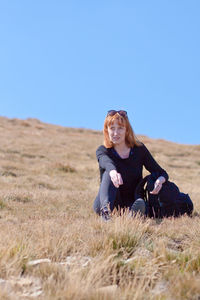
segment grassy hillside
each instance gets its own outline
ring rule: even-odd
[[[139,135],[140,140],[144,142],[161,166],[166,169],[170,177],[180,188],[182,192],[189,193],[194,203],[195,209],[192,219],[185,216],[178,219],[150,220],[114,216],[109,224],[102,223],[92,210],[93,201],[97,193],[99,184],[99,173],[94,150],[102,143],[102,133],[97,131],[68,128],[43,123],[34,119],[23,120],[0,118],[0,258],[0,299],[43,299],[47,300],[72,299],[200,299],[200,217],[200,146],[180,145],[162,140],[154,140]],[[43,262],[33,261],[38,259],[49,259]]]

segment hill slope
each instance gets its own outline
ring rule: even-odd
[[[154,220],[129,219],[115,216],[110,224],[102,224],[92,210],[93,201],[98,191],[99,175],[95,154],[96,149],[102,142],[102,133],[97,131],[68,128],[43,123],[35,119],[19,120],[0,117],[0,186],[0,299],[28,299],[34,296],[38,299],[161,299],[197,299],[200,294],[200,257],[199,253],[200,239],[199,221],[200,201],[199,177],[200,173],[200,146],[180,145],[162,140],[153,140],[143,136],[139,136],[162,167],[166,169],[171,179],[179,186],[182,191],[190,194],[195,206],[195,212],[193,218],[184,217],[162,221]],[[41,258],[50,259],[45,262],[31,265],[30,261]],[[111,285],[110,288],[102,289],[102,287]]]

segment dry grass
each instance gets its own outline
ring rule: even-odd
[[[102,142],[102,134],[96,131],[61,127],[43,123],[34,119],[23,120],[0,118],[0,134],[1,138],[0,153],[0,237],[0,299],[33,299],[32,290],[40,285],[41,293],[35,298],[48,300],[71,299],[200,299],[200,228],[199,224],[200,200],[199,176],[200,172],[200,146],[179,145],[162,140],[152,140],[144,136],[140,137],[163,167],[168,171],[171,180],[176,182],[182,191],[190,194],[195,206],[194,216],[190,219],[186,216],[177,219],[151,220],[114,216],[110,223],[105,224],[92,212],[92,204],[98,190],[99,180],[98,167],[95,156],[95,150]],[[48,257],[52,262],[29,266],[29,261]],[[65,263],[71,256],[73,263]],[[112,286],[106,289],[100,289],[106,286]],[[85,258],[89,263],[84,263]]]

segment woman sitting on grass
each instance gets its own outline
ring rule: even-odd
[[[128,119],[127,112],[123,110],[109,110],[104,123],[104,144],[97,149],[96,153],[100,171],[100,177],[101,181],[100,185],[99,192],[94,202],[94,210],[97,214],[101,215],[104,220],[109,220],[110,214],[114,208],[119,209],[123,209],[128,208],[133,216],[138,212],[142,215],[145,215],[146,211],[146,207],[145,202],[142,198],[134,199],[135,190],[142,177],[142,173],[143,165],[150,173],[155,172],[159,175],[154,185],[154,188],[151,193],[154,194],[158,194],[161,189],[164,182],[168,180],[168,175],[164,169],[162,169],[154,159],[144,144],[138,141],[137,140],[132,128]]]

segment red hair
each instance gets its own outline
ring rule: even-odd
[[[122,116],[118,113],[116,113],[116,114],[112,116],[108,115],[105,120],[104,123],[104,127],[103,131],[104,137],[104,146],[107,148],[111,148],[113,147],[113,143],[110,141],[108,131],[108,127],[111,126],[117,119],[118,124],[126,128],[125,141],[126,145],[129,147],[133,147],[134,145],[139,146],[143,145],[138,141],[136,135],[135,135],[130,123],[128,119],[128,117],[124,117]]]

